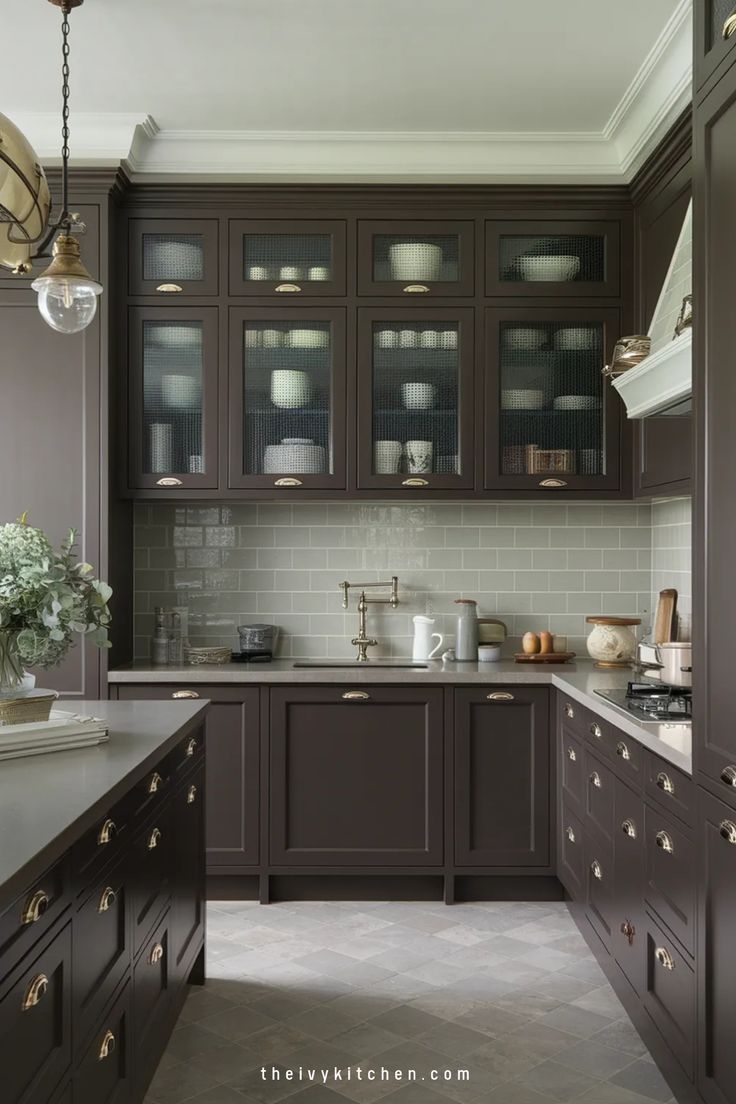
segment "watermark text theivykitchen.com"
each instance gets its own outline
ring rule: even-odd
[[[342,1069],[338,1067],[328,1068],[313,1068],[300,1066],[295,1068],[274,1067],[268,1068],[264,1066],[260,1071],[262,1080],[274,1082],[287,1081],[301,1081],[326,1085],[330,1082],[336,1083],[353,1081],[410,1082],[426,1081],[435,1082],[470,1082],[470,1074],[468,1069],[458,1069],[430,1070],[423,1074],[413,1069],[390,1069],[382,1066],[377,1068],[357,1066]]]

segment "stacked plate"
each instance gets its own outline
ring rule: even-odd
[[[537,389],[512,389],[501,391],[501,408],[508,410],[538,410],[544,408],[544,391]]]
[[[598,330],[594,327],[565,327],[557,330],[555,337],[555,348],[561,351],[580,351],[595,348],[598,340]]]
[[[315,444],[312,439],[294,438],[284,438],[280,444],[267,446],[264,450],[263,465],[263,474],[320,474],[326,471],[326,455],[324,447]]]
[[[601,405],[601,401],[599,397],[584,395],[562,395],[554,398],[552,407],[556,410],[592,410],[599,409]]]

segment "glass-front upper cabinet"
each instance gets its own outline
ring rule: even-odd
[[[473,310],[427,309],[405,310],[363,309],[359,310],[358,393],[358,488],[363,489],[403,488],[408,492],[446,488],[469,489],[474,486],[473,316]]]
[[[299,296],[343,296],[346,290],[346,225],[344,221],[292,220],[230,220],[230,294],[252,296],[288,295]]]
[[[728,56],[730,61],[730,55],[736,43],[736,0],[696,0],[693,7],[695,50],[695,87],[700,88]]]
[[[129,232],[129,291],[131,295],[209,296],[218,294],[218,240],[218,219],[193,220],[189,219],[131,219],[128,224]]]
[[[620,228],[618,222],[513,221],[487,221],[486,226],[486,294],[490,296],[546,296],[619,295]]]
[[[129,411],[130,485],[134,488],[157,488],[174,494],[178,488],[207,489],[217,488],[218,313],[216,307],[167,309],[153,307],[129,309]]]
[[[345,312],[341,309],[315,309],[233,308],[231,312],[229,409],[230,413],[230,444],[229,485],[234,488],[341,488],[345,486]]]
[[[365,295],[430,295],[441,296],[472,295],[474,287],[474,224],[470,221],[453,221],[443,222],[427,220],[412,222],[401,220],[378,221],[364,220],[359,223],[358,256],[358,291]]]
[[[620,484],[620,452],[621,400],[601,373],[618,335],[620,321],[618,309],[565,309],[520,308],[487,310],[486,333],[485,413],[486,421],[486,489],[617,490]]]

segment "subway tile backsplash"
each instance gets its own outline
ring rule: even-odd
[[[403,504],[361,503],[172,505],[135,504],[136,579],[136,659],[149,660],[154,606],[188,605],[190,612],[190,639],[196,644],[237,644],[237,625],[257,620],[281,625],[280,655],[290,657],[351,656],[355,650],[349,641],[357,632],[356,594],[351,594],[351,610],[343,612],[338,582],[399,577],[401,604],[396,611],[378,605],[369,607],[369,633],[380,640],[375,656],[410,656],[413,616],[419,612],[435,616],[448,645],[454,642],[455,597],[475,597],[481,614],[500,616],[512,635],[508,651],[515,650],[523,631],[548,629],[568,635],[571,649],[585,653],[586,614],[638,614],[647,626],[660,574],[669,572],[669,553],[682,550],[684,506],[671,514],[659,503],[513,504]],[[656,513],[657,531],[657,574],[652,569],[652,522]]]
[[[659,591],[667,587],[674,587],[678,590],[679,639],[691,640],[692,594],[691,575],[692,571],[691,500],[688,496],[674,499],[656,500],[652,503],[652,574],[653,604],[656,600]]]

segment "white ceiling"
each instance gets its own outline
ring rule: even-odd
[[[628,176],[643,150],[683,106],[689,93],[689,0],[470,0],[125,0],[87,0],[72,16],[73,153],[87,161],[107,162],[126,157],[133,171],[313,177],[413,177],[576,176],[614,179]],[[0,77],[0,109],[21,125],[44,159],[56,153],[60,88],[58,11],[43,0],[2,0],[4,28],[12,27],[14,48],[5,49]]]

